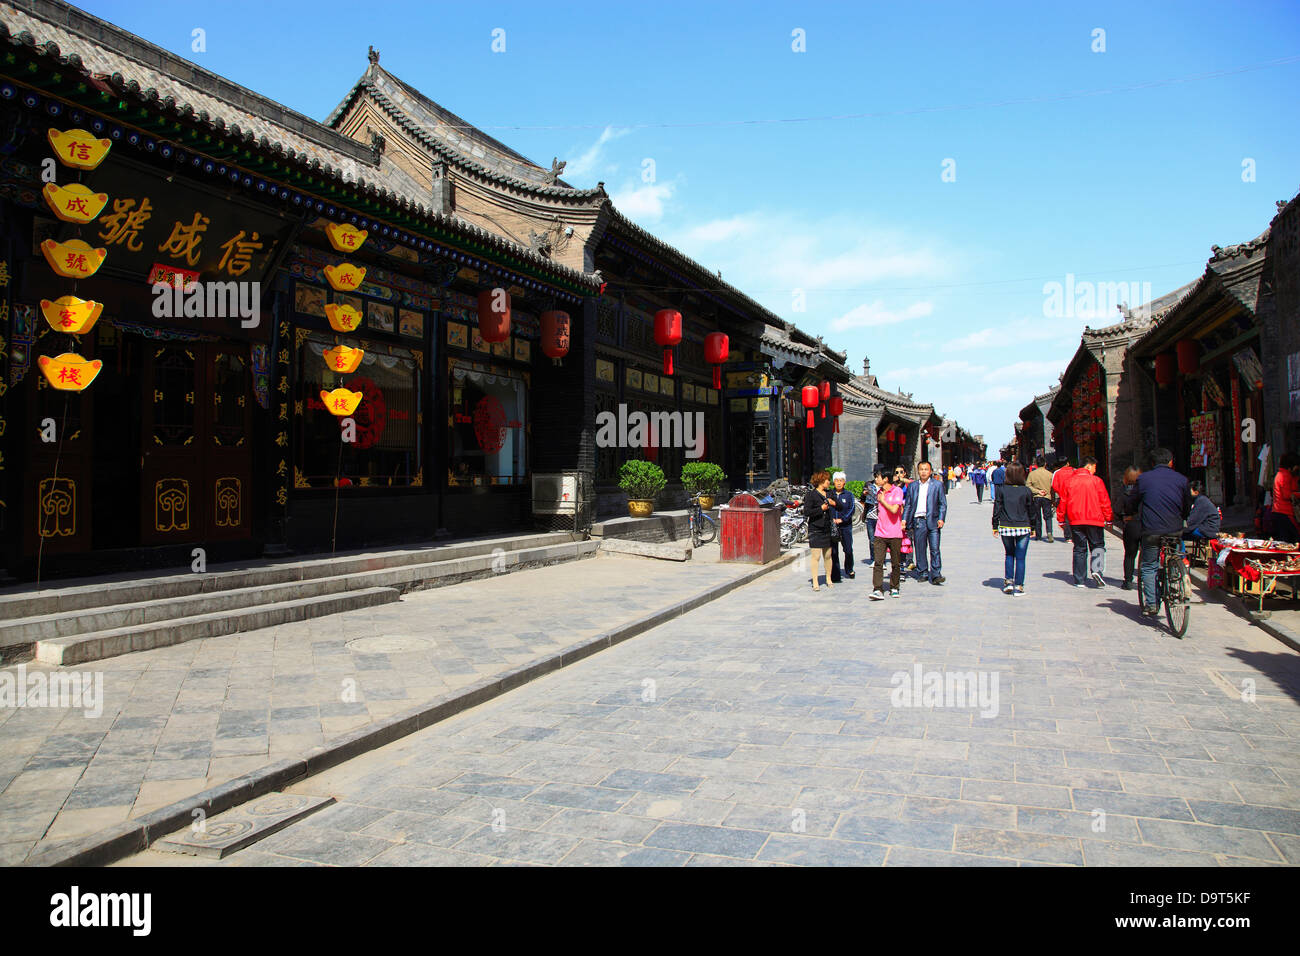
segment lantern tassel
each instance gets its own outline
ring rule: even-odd
[[[814,411],[810,408],[807,414],[807,423],[806,427],[809,429],[813,429],[815,427],[814,416]]]
[[[663,374],[669,376],[673,375],[673,358],[671,348],[665,348],[664,353]]]
[[[838,421],[838,417],[833,418],[833,433],[839,433]]]
[[[721,389],[720,365],[715,365],[713,369],[713,387],[716,391]]]

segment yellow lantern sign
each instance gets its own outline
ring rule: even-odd
[[[40,305],[47,322],[55,331],[78,335],[88,333],[103,312],[103,304],[69,295],[65,295],[53,301],[42,299]]]
[[[325,266],[324,271],[328,282],[335,291],[346,292],[355,291],[363,281],[366,273],[365,267],[343,262],[336,266],[332,265]]]
[[[42,193],[47,203],[56,216],[63,221],[82,224],[92,221],[99,215],[108,199],[106,193],[95,193],[83,184],[75,183],[62,187],[50,182],[43,188]]]
[[[352,415],[359,406],[363,396],[362,392],[352,392],[345,388],[341,387],[329,392],[321,391],[320,396],[326,407],[332,414],[338,417],[344,417]]]
[[[361,230],[349,224],[342,224],[328,223],[325,228],[328,239],[335,250],[339,252],[351,252],[360,248],[364,243],[368,235],[367,230]]]
[[[43,355],[38,357],[38,364],[50,386],[58,390],[80,392],[94,381],[102,367],[103,363],[99,360],[89,361],[74,353],[68,352],[52,358]]]
[[[61,277],[76,279],[89,278],[99,269],[106,257],[108,251],[103,248],[93,248],[83,240],[73,239],[60,243],[47,239],[41,243],[41,249],[50,267]]]
[[[345,345],[339,345],[324,352],[324,357],[329,368],[337,373],[350,374],[356,370],[365,354],[363,349],[350,347]]]
[[[81,129],[74,129],[64,132],[52,128],[48,130],[49,140],[54,149],[56,157],[65,165],[84,170],[94,170],[107,155],[112,144],[111,140],[97,138],[89,132]]]
[[[355,308],[347,305],[330,303],[323,306],[331,327],[336,331],[342,333],[349,333],[358,328],[362,320],[362,314]]]

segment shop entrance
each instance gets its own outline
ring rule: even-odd
[[[251,436],[252,387],[247,346],[183,343],[145,343],[142,382],[142,429],[140,537],[144,546],[246,538],[250,536]]]

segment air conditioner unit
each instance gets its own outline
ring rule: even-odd
[[[532,481],[533,514],[541,515],[575,515],[579,504],[578,472],[561,472],[563,473],[533,474]]]

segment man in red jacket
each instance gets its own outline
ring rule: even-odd
[[[1063,530],[1063,536],[1068,539],[1071,535],[1066,513],[1065,499],[1067,481],[1076,470],[1070,465],[1068,458],[1063,456],[1058,460],[1057,469],[1052,476],[1051,489],[1057,498],[1057,516]]]
[[[1097,459],[1088,456],[1082,460],[1082,467],[1071,473],[1062,496],[1066,518],[1074,545],[1073,558],[1074,587],[1085,588],[1085,577],[1089,574],[1098,587],[1106,586],[1103,575],[1105,554],[1104,527],[1112,521],[1112,511],[1108,492],[1103,480],[1096,475]]]

